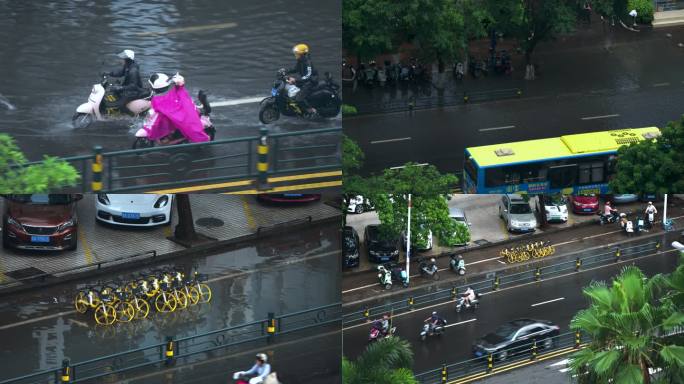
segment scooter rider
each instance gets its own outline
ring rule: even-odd
[[[652,227],[653,221],[655,220],[655,216],[658,212],[656,208],[650,200],[644,212],[646,214],[649,225],[649,227]]]
[[[117,85],[110,87],[111,91],[120,95],[120,107],[121,109],[125,108],[126,104],[131,101],[145,96],[145,92],[140,75],[139,66],[134,60],[135,54],[131,49],[126,49],[117,55],[122,61],[122,67],[121,69],[105,73],[104,74],[113,77],[124,77],[121,85]]]
[[[433,311],[431,315],[431,316],[424,320],[424,322],[429,324],[429,331],[432,332],[435,328],[435,327],[446,324],[446,320],[438,315],[436,311]]]
[[[388,334],[390,329],[390,319],[388,314],[384,314],[382,319],[381,322],[381,331],[384,337],[385,335],[385,338]]]
[[[289,73],[293,73],[297,75],[297,78],[287,80],[297,85],[300,89],[295,98],[295,101],[305,107],[308,113],[315,114],[316,112],[315,108],[309,105],[306,99],[317,84],[317,72],[314,68],[311,62],[308,45],[304,44],[298,44],[293,47],[292,51],[297,61],[294,68],[290,69]]]
[[[463,295],[465,302],[466,307],[469,308],[472,301],[476,299],[476,295],[474,290],[469,285]]]
[[[463,255],[458,255],[457,261],[456,268],[457,271],[462,269],[465,270],[465,262],[462,256]]]
[[[606,218],[610,217],[614,212],[617,213],[617,209],[613,208],[611,205],[610,201],[606,201],[605,205],[604,206],[604,214]]]
[[[259,384],[263,383],[265,378],[270,374],[271,370],[271,366],[267,362],[268,358],[266,354],[262,353],[258,353],[256,356],[256,361],[254,365],[251,369],[247,371],[243,371],[235,372],[232,378],[236,380],[239,378],[245,376],[252,376],[249,381],[249,384]]]

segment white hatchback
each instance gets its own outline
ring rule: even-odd
[[[96,217],[98,221],[115,225],[134,226],[154,226],[168,224],[171,222],[173,194],[107,194],[101,193],[97,195],[96,208]]]

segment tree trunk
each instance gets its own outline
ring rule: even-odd
[[[642,369],[643,384],[650,384],[650,379],[649,367],[647,363],[643,358],[640,359],[641,371]]]
[[[178,223],[175,228],[174,236],[179,240],[186,241],[193,241],[199,239],[195,230],[194,223],[190,201],[188,194],[177,194],[176,197],[178,219]]]

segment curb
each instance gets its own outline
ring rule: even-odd
[[[435,284],[426,284],[403,289],[399,291],[375,294],[371,297],[365,298],[351,302],[342,302],[343,308],[361,304],[374,300],[385,299],[394,296],[398,296],[404,293],[410,293],[422,289],[428,288],[437,290],[455,286],[455,284],[461,276],[451,273],[448,274],[454,278],[448,278],[444,280],[440,280]],[[543,259],[539,259],[546,261],[551,260],[555,261],[561,259],[570,257],[576,254],[599,249],[612,247],[651,238],[655,238],[661,236],[665,236],[669,233],[661,230],[661,232],[639,236],[625,241],[609,243],[563,254],[556,255]],[[541,261],[528,261],[530,262],[520,263],[513,265],[508,265],[472,274],[466,274],[464,278],[473,279],[472,283],[478,282],[484,275],[485,279],[488,274],[493,274],[497,275],[502,272],[513,269],[525,268],[523,272],[531,270],[530,266]],[[460,282],[465,284],[465,281]]]
[[[268,238],[297,229],[301,229],[327,223],[339,222],[340,215],[312,219],[311,216],[306,217],[275,224],[267,227],[258,227],[256,231],[252,233],[227,239],[154,256],[122,262],[112,261],[107,265],[99,265],[95,263],[78,268],[79,272],[70,273],[66,271],[54,272],[60,276],[49,275],[41,277],[29,278],[24,282],[5,287],[0,286],[0,297],[10,294],[64,283],[86,277],[93,278],[115,272],[124,271],[170,261],[182,257],[191,257],[206,256],[219,251],[225,251],[256,240]]]

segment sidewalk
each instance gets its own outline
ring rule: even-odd
[[[406,102],[416,96],[419,105],[421,100],[432,100],[435,105],[444,96],[444,105],[463,103],[462,98],[464,94],[491,93],[493,100],[500,96],[501,90],[520,89],[523,97],[560,97],[566,95],[580,96],[584,93],[619,92],[631,91],[665,82],[681,83],[679,67],[681,50],[678,46],[678,42],[684,42],[684,26],[662,28],[655,30],[648,26],[640,26],[640,32],[627,31],[617,23],[612,28],[609,21],[602,22],[594,13],[591,25],[578,25],[575,34],[560,37],[554,41],[540,43],[531,56],[536,68],[536,80],[524,80],[524,55],[516,49],[517,41],[506,37],[498,41],[496,50],[506,49],[511,56],[514,70],[511,76],[491,74],[487,77],[475,79],[468,75],[460,84],[454,81],[449,66],[440,81],[440,75],[433,71],[433,84],[443,84],[444,89],[442,97],[434,86],[430,93],[416,89],[397,89],[400,87],[368,88],[359,85],[354,92],[349,85],[344,88],[344,99],[346,104],[356,105],[365,110],[375,108],[379,114],[388,103]],[[489,38],[470,43],[470,53],[477,59],[488,58]]]
[[[172,225],[149,228],[116,227],[95,222],[95,194],[86,194],[78,204],[77,211],[79,219],[79,242],[77,251],[49,252],[35,252],[7,249],[0,250],[0,292],[19,289],[35,284],[59,282],[83,273],[96,273],[109,268],[121,268],[135,263],[148,262],[155,258],[161,259],[205,252],[231,244],[265,235],[273,229],[281,229],[285,226],[292,227],[330,220],[338,220],[339,210],[321,201],[305,205],[264,205],[256,201],[254,196],[238,196],[205,194],[190,196],[197,232],[217,240],[209,244],[193,248],[186,248],[167,239],[171,235],[177,222],[176,207],[172,208]],[[1,210],[5,200],[0,200]]]

